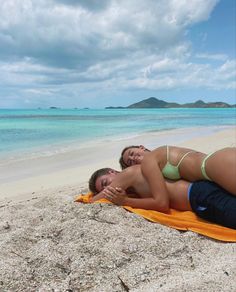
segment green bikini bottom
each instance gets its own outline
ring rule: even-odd
[[[206,168],[206,162],[209,157],[215,153],[216,152],[211,152],[213,153],[208,154],[204,159],[201,166],[201,170],[202,174],[204,177],[206,179],[210,181],[212,181],[207,174],[206,171],[205,166]]]

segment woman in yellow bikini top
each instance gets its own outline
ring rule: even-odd
[[[181,179],[181,176],[179,172],[179,168],[181,163],[184,159],[185,157],[191,153],[197,152],[193,150],[191,150],[184,154],[176,166],[170,163],[169,160],[169,147],[167,144],[166,148],[167,154],[167,161],[165,165],[162,170],[162,173],[164,177],[172,180],[177,180]],[[211,180],[208,176],[205,169],[206,160],[213,154],[215,153],[213,152],[208,155],[203,159],[201,167],[201,171],[203,176],[206,180]]]
[[[193,169],[190,169],[195,179],[192,181],[199,180],[212,180],[231,193],[236,195],[236,147],[224,148],[208,155],[201,153],[200,154],[202,158],[194,163],[196,156],[192,156]],[[147,158],[152,166],[146,175],[150,174],[154,181],[153,169],[153,164],[152,162],[158,159],[156,166],[158,169],[159,162],[165,159],[163,155],[166,155],[166,161],[165,166],[161,169],[159,169],[165,178],[173,180],[179,180],[181,177],[179,170],[181,164],[186,157],[192,153],[197,153],[197,151],[193,150],[188,151],[182,156],[177,165],[173,165],[169,160],[169,146],[166,146],[166,154],[162,146],[152,151],[148,150],[143,146],[130,146],[125,148],[122,152],[120,160],[121,167],[124,168],[135,164],[139,164]],[[189,167],[186,163],[182,166],[181,173],[187,174],[187,170]],[[179,147],[175,147],[176,150],[183,152],[184,149]],[[182,176],[183,179],[189,180],[189,177]],[[197,170],[199,166],[201,171]],[[162,148],[162,152],[158,150]],[[207,165],[207,173],[206,170],[206,163]],[[143,162],[142,164],[142,171],[143,169]],[[144,168],[148,169],[147,166]]]
[[[181,177],[179,171],[179,167],[184,158],[189,154],[194,152],[196,151],[190,151],[184,154],[176,166],[170,163],[169,160],[169,147],[167,144],[166,148],[167,156],[167,161],[165,165],[162,170],[162,173],[164,177],[172,180],[179,180]]]

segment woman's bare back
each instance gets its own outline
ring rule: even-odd
[[[172,166],[176,166],[179,164],[178,170],[181,177],[182,178],[189,181],[194,181],[202,179],[204,179],[201,172],[201,164],[206,155],[205,153],[199,152],[192,149],[172,146],[169,146],[169,155],[167,155],[167,146],[162,146],[152,151],[154,155],[159,164],[160,170],[163,170],[168,161]],[[181,161],[182,157],[184,159]]]
[[[168,162],[175,166],[176,166],[184,155],[189,152],[190,152],[181,162],[179,166],[179,173],[182,178],[188,181],[206,180],[207,179],[204,175],[202,169],[204,167],[205,172],[210,179],[231,193],[236,195],[236,147],[230,147],[218,150],[208,156],[204,153],[185,148],[170,146],[169,149],[169,157]],[[167,155],[166,146],[162,146],[152,151],[152,152],[161,170],[164,168],[167,162]],[[202,165],[205,158],[205,166]]]

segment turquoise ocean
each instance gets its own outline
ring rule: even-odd
[[[0,109],[0,157],[36,151],[43,149],[58,149],[67,145],[76,144],[78,145],[96,140],[103,140],[110,141],[124,137],[130,137],[144,133],[158,131],[166,131],[176,129],[194,127],[229,126],[236,125],[236,108],[225,108],[191,109],[181,108],[179,109],[78,109],[54,109],[14,110]]]

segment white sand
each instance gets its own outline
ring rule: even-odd
[[[236,128],[225,127],[212,130],[206,129],[182,130],[150,134],[106,143],[102,142],[48,157],[34,158],[0,161],[0,291],[54,291],[107,291],[234,291],[236,275],[236,244],[215,241],[191,232],[183,233],[145,220],[118,207],[98,204],[85,205],[72,202],[75,195],[86,191],[88,179],[92,172],[98,168],[107,166],[119,169],[118,158],[122,148],[131,144],[143,144],[151,149],[164,144],[181,145],[208,153],[227,146],[236,146]]]

